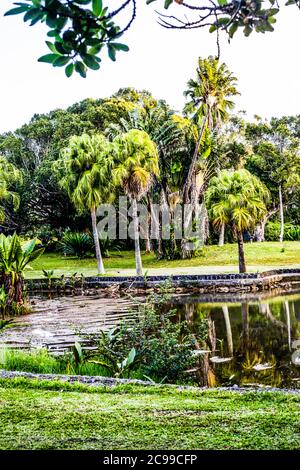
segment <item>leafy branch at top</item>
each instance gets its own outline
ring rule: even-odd
[[[14,2],[14,8],[6,12],[5,16],[24,14],[24,20],[32,26],[39,22],[46,23],[49,29],[47,44],[50,52],[39,59],[39,61],[49,63],[56,67],[65,67],[65,72],[68,78],[75,72],[79,73],[82,77],[86,77],[87,69],[99,70],[101,61],[100,56],[104,47],[107,47],[109,59],[116,61],[116,51],[129,51],[128,46],[119,42],[119,38],[130,28],[136,16],[137,0],[120,0],[119,6],[113,10],[103,4],[103,0],[25,0],[21,2]],[[254,31],[262,33],[273,31],[277,13],[281,10],[277,0],[198,0],[198,4],[191,4],[182,0],[146,0],[146,4],[151,4],[158,1],[167,9],[172,6],[181,8],[194,16],[189,20],[186,14],[183,19],[173,15],[158,13],[158,23],[166,29],[192,29],[208,27],[210,32],[225,31],[231,39],[238,29],[242,29],[245,36],[249,36]],[[121,15],[128,10],[130,14],[126,24],[121,27],[117,22]],[[285,5],[294,5],[300,8],[300,0],[288,0]]]

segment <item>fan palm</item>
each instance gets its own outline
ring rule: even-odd
[[[185,114],[192,117],[198,126],[198,137],[188,174],[183,190],[183,203],[189,202],[191,187],[201,144],[205,129],[208,128],[211,130],[217,127],[228,118],[228,111],[234,107],[234,103],[229,98],[238,94],[236,87],[236,79],[228,69],[225,63],[219,63],[219,59],[211,56],[206,59],[199,58],[198,63],[196,80],[190,79],[187,85],[187,89],[184,93],[185,97],[189,99],[184,109]]]
[[[106,138],[99,134],[90,136],[86,134],[82,134],[84,135],[71,137],[68,147],[62,153],[61,158],[55,166],[64,175],[60,180],[60,185],[65,188],[78,211],[83,212],[87,209],[90,211],[92,224],[93,235],[95,247],[98,271],[99,274],[105,274],[97,228],[96,212],[99,205],[104,202],[107,202],[112,196],[109,174],[112,162],[110,155],[110,145]]]
[[[254,228],[256,223],[260,221],[264,216],[267,210],[265,204],[269,198],[269,191],[259,179],[246,170],[231,171],[223,170],[217,176],[212,178],[209,186],[205,194],[206,202],[209,208],[209,213],[214,226],[219,229],[225,224],[231,226],[238,242],[239,270],[242,274],[246,270],[243,241],[243,232]]]
[[[114,139],[114,167],[112,173],[115,184],[122,187],[132,202],[132,215],[134,227],[135,254],[136,262],[136,272],[138,276],[143,275],[139,239],[139,223],[137,211],[137,202],[149,189],[153,180],[153,176],[158,176],[159,174],[157,147],[146,132],[139,130],[133,129],[128,132],[119,136]]]

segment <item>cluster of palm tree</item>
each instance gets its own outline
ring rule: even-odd
[[[94,240],[98,270],[98,274],[105,274],[97,226],[96,214],[98,206],[102,203],[112,202],[118,188],[122,188],[132,203],[134,230],[134,236],[136,260],[136,269],[137,275],[142,275],[142,266],[139,236],[139,226],[137,208],[137,202],[150,188],[154,177],[159,176],[158,154],[156,145],[145,131],[132,129],[122,134],[118,135],[110,142],[105,136],[98,134],[90,136],[86,134],[72,137],[68,146],[63,152],[61,157],[54,165],[57,172],[60,176],[60,183],[67,191],[72,201],[78,210],[82,212],[89,210],[91,215],[92,228]]]
[[[75,136],[71,138],[68,146],[54,165],[59,176],[60,184],[68,193],[78,212],[90,211],[99,274],[105,274],[97,229],[96,213],[98,206],[102,203],[112,202],[117,192],[121,190],[128,196],[132,204],[132,211],[137,275],[142,275],[142,265],[140,249],[140,231],[137,210],[137,201],[146,196],[146,203],[149,208],[149,221],[154,215],[151,205],[158,200],[171,214],[177,203],[190,204],[193,209],[190,217],[195,217],[197,207],[202,204],[201,223],[205,224],[207,217],[207,209],[213,224],[223,239],[225,226],[231,227],[238,243],[239,262],[240,272],[246,272],[243,244],[243,232],[252,228],[264,217],[269,194],[267,190],[259,180],[244,169],[226,171],[220,169],[209,157],[212,151],[212,142],[234,106],[231,98],[239,94],[236,87],[236,79],[224,63],[220,63],[217,58],[211,57],[205,59],[199,58],[196,79],[189,81],[185,95],[188,101],[184,109],[185,117],[179,117],[163,106],[131,110],[115,124],[110,125],[103,134]],[[191,156],[186,173],[178,177],[179,172],[173,168],[181,165],[180,159],[173,158],[182,152]],[[182,258],[186,256],[186,241],[183,237],[181,245]],[[159,238],[157,253],[161,253],[162,240]],[[149,238],[146,242],[147,249],[151,250],[151,242]],[[177,173],[177,182],[173,177],[173,173]]]

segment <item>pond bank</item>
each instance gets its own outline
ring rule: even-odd
[[[167,291],[183,292],[212,293],[221,293],[254,292],[281,289],[290,290],[300,284],[300,269],[280,269],[258,273],[231,274],[183,275],[178,275],[168,276],[164,275],[154,276],[135,277],[129,276],[106,276],[84,277],[81,276],[64,278],[40,279],[32,279],[26,280],[26,286],[29,292],[68,293],[88,293],[101,290],[109,290],[111,294],[124,291],[132,290],[138,292],[145,292],[158,289],[162,287]]]
[[[0,380],[4,379],[9,381],[16,379],[25,379],[29,381],[61,382],[75,385],[79,383],[88,387],[112,388],[124,385],[133,385],[137,386],[161,388],[197,391],[226,391],[243,393],[250,392],[279,392],[300,395],[300,389],[293,389],[265,386],[258,384],[245,387],[236,385],[231,386],[211,387],[200,387],[175,384],[160,384],[153,382],[134,379],[124,379],[100,376],[69,375],[53,374],[41,374],[17,371],[11,371],[0,369]]]

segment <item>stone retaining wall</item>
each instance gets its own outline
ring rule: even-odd
[[[167,290],[184,291],[188,291],[202,293],[253,292],[283,288],[288,290],[300,285],[300,269],[280,269],[258,273],[232,274],[182,275],[164,276],[166,275],[140,277],[126,276],[100,276],[81,278],[52,279],[50,284],[47,279],[36,279],[26,280],[27,289],[32,292],[74,293],[80,291],[84,293],[91,291],[108,289],[115,290],[133,290],[142,291],[156,289],[163,285]]]

